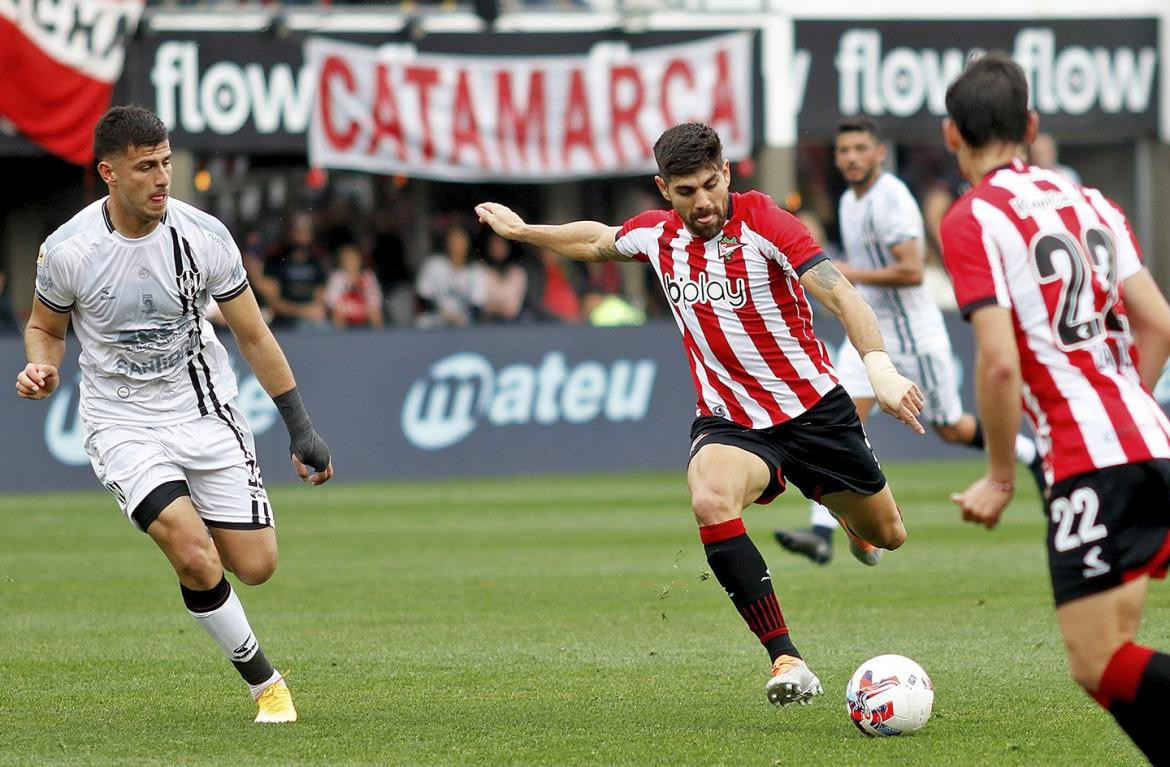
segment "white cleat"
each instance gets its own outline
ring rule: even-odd
[[[775,705],[781,707],[794,703],[807,706],[814,696],[822,694],[823,690],[819,680],[802,660],[793,656],[781,655],[773,663],[772,676],[764,687],[769,701]]]

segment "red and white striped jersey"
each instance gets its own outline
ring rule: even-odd
[[[654,267],[680,329],[698,399],[697,414],[722,417],[749,428],[766,428],[799,416],[838,384],[825,347],[813,333],[812,311],[798,277],[826,256],[803,225],[761,192],[729,195],[728,219],[718,235],[703,242],[686,229],[679,214],[672,210],[647,211],[627,221],[616,236],[617,250]]]
[[[968,317],[978,308],[992,304],[1011,309],[1023,376],[1022,400],[1047,460],[1050,482],[1093,470],[1170,456],[1170,425],[1156,401],[1141,384],[1119,285],[1142,268],[1140,251],[1124,213],[1097,190],[1079,187],[1056,173],[1015,161],[990,172],[983,181],[954,204],[941,223],[943,253],[961,310]]]

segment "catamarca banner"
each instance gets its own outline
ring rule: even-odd
[[[126,39],[134,32],[142,12],[143,0],[58,0],[49,3],[30,0],[0,0],[0,117],[6,118],[28,139],[59,156],[76,164],[86,164],[92,159],[92,136],[94,125],[107,108],[124,63]]]
[[[735,32],[677,45],[636,49],[620,42],[600,42],[583,54],[560,56],[475,56],[426,54],[402,43],[374,47],[315,37],[306,42],[306,63],[314,75],[315,98],[309,125],[309,154],[312,165],[448,180],[504,180],[551,181],[592,176],[638,174],[654,171],[652,145],[663,130],[681,121],[709,122],[722,136],[726,158],[747,157],[752,147],[752,32]]]
[[[797,105],[797,125],[801,136],[832,136],[841,116],[864,114],[877,119],[893,139],[938,141],[940,119],[945,113],[945,90],[971,57],[992,49],[1005,49],[1024,70],[1029,80],[1033,108],[1040,114],[1043,127],[1068,135],[1114,140],[1156,133],[1159,109],[1159,65],[1158,20],[1153,18],[1082,19],[826,21],[799,20],[794,23],[795,49],[789,84]]]

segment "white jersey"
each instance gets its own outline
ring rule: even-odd
[[[226,352],[205,317],[209,297],[223,302],[242,294],[248,285],[239,251],[223,223],[188,204],[170,198],[165,217],[150,234],[132,240],[115,231],[103,199],[84,208],[45,240],[38,255],[36,297],[53,311],[70,314],[81,348],[81,416],[91,424],[163,426],[186,422],[214,412],[236,395],[237,387]]]
[[[916,202],[905,184],[891,174],[881,173],[868,191],[859,199],[851,189],[842,194],[839,205],[839,223],[843,247],[849,264],[858,268],[877,269],[892,265],[895,261],[890,249],[899,243],[924,238],[923,220]],[[874,311],[887,347],[891,352],[911,354],[949,350],[950,344],[941,313],[925,286],[891,287],[857,284],[857,290]]]

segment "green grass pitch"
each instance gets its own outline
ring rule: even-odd
[[[253,765],[257,764],[694,765],[980,765],[1141,764],[1140,756],[1108,716],[1068,679],[1047,585],[1039,501],[1021,473],[1021,493],[995,533],[961,524],[947,496],[979,474],[978,463],[887,466],[909,528],[909,543],[872,570],[853,561],[842,544],[833,563],[821,568],[780,551],[771,538],[772,527],[806,525],[808,507],[795,491],[745,517],[767,560],[795,640],[827,690],[812,706],[778,710],[764,700],[767,659],[708,572],[690,512],[682,473],[628,475],[276,487],[272,493],[279,522],[282,566],[270,584],[240,591],[259,638],[277,667],[287,670],[302,721],[288,726],[253,725],[254,706],[233,669],[182,608],[175,578],[151,542],[128,526],[104,492],[2,497],[0,507],[0,764]],[[859,662],[886,651],[906,654],[925,666],[937,689],[934,718],[916,737],[866,740],[849,723],[842,700],[846,681]],[[1166,590],[1155,584],[1141,638],[1165,649],[1170,621]]]

